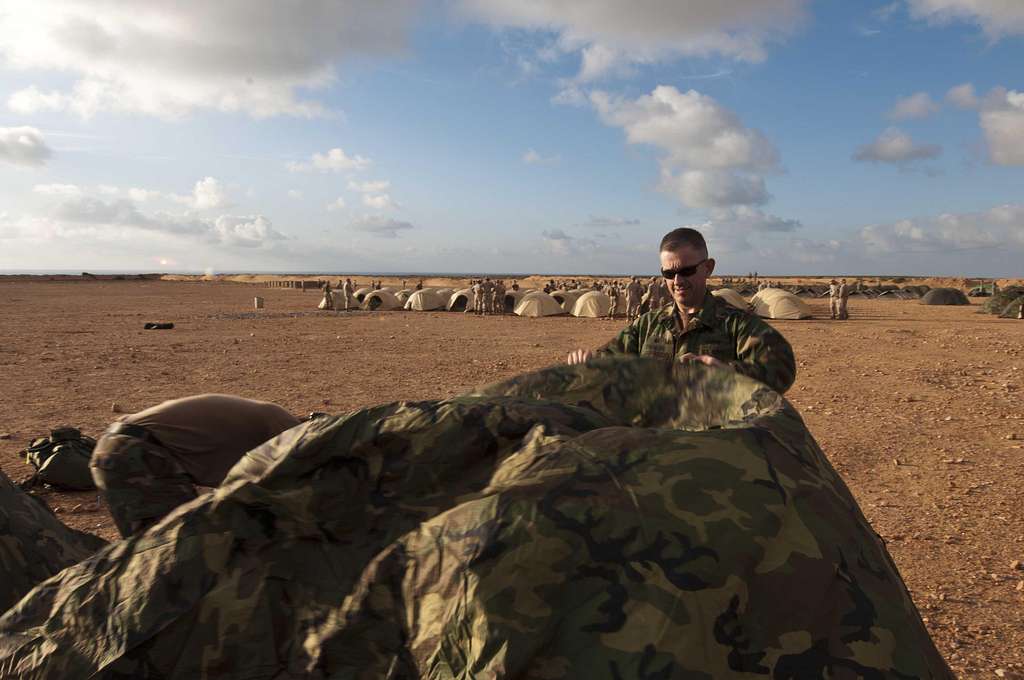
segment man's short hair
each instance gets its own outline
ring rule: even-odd
[[[673,230],[667,233],[662,239],[659,252],[672,252],[683,246],[687,246],[701,253],[707,258],[707,247],[705,239],[700,232],[694,229],[686,227],[682,227]]]

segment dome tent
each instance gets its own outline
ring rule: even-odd
[[[465,288],[452,293],[446,305],[447,311],[460,312],[464,312],[472,309],[475,296],[475,294],[472,288]]]
[[[159,678],[244,677],[250,680],[301,677],[342,678],[547,677],[554,657],[570,677],[650,677],[650,663],[673,677],[821,676],[834,667],[836,677],[952,678],[880,537],[875,534],[854,498],[791,405],[760,383],[731,371],[637,359],[600,359],[581,366],[556,366],[444,401],[404,401],[306,421],[245,455],[218,488],[183,506],[146,532],[115,544],[36,587],[0,621],[0,667],[11,678]]]
[[[542,317],[563,315],[567,314],[552,296],[541,292],[531,292],[523,297],[519,302],[514,311],[515,315],[531,317]]]
[[[395,294],[397,299],[404,305],[404,304],[415,291],[416,290],[410,289],[403,289]]]
[[[1024,304],[1024,295],[1022,295],[1015,300],[1009,303],[1004,309],[1000,315],[1001,318],[1005,318],[1020,319],[1021,309]]]
[[[597,291],[590,291],[578,297],[572,309],[571,314],[576,317],[600,318],[607,317],[611,304],[611,299],[605,293]],[[624,296],[619,296],[617,304],[616,313],[624,313],[625,309]]]
[[[522,289],[517,291],[511,290],[506,291],[504,302],[504,311],[507,313],[513,313],[520,300],[532,291]]]
[[[412,293],[405,302],[404,309],[408,310],[423,311],[428,311],[444,309],[447,301],[445,297],[430,289],[423,289]]]
[[[803,300],[790,292],[774,288],[767,288],[760,291],[751,299],[750,304],[752,311],[762,318],[777,319],[807,319],[812,317],[812,313],[808,304]]]
[[[560,290],[550,293],[551,297],[559,304],[566,313],[571,313],[577,300],[588,292],[583,290]]]
[[[712,294],[720,298],[735,308],[747,311],[750,309],[750,304],[736,291],[730,288],[713,289]]]
[[[369,287],[364,287],[356,290],[353,295],[357,303],[361,304],[364,300],[366,296],[374,291],[374,289]]]
[[[1009,286],[1000,290],[994,295],[984,302],[980,311],[991,314],[1000,315],[1006,310],[1007,306],[1013,303],[1016,299],[1024,294],[1024,286]]]
[[[388,291],[382,290],[376,290],[367,295],[364,299],[362,305],[364,309],[374,311],[387,311],[401,309],[403,305],[394,294]]]
[[[952,288],[933,288],[926,293],[920,300],[920,304],[952,306],[967,305],[971,304],[966,295],[961,290]]]

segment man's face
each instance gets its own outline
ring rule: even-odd
[[[714,259],[705,259],[704,253],[687,246],[683,246],[673,251],[661,251],[660,256],[660,263],[662,270],[678,270],[697,265],[696,270],[692,275],[686,276],[678,275],[671,279],[666,279],[666,285],[677,306],[692,308],[700,306],[706,293],[706,283],[714,268]]]

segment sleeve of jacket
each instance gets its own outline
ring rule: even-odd
[[[785,393],[794,382],[796,377],[796,366],[794,354],[791,346],[782,334],[756,316],[746,314],[737,316],[734,332],[737,360],[730,363],[736,371],[762,382],[781,394]]]
[[[604,345],[598,348],[595,353],[599,355],[613,355],[630,354],[639,355],[642,344],[642,338],[640,328],[640,323],[641,319],[637,319],[628,325],[614,338]]]

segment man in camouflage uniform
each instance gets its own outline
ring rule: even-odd
[[[610,301],[610,305],[608,315],[608,319],[613,319],[617,311],[619,296],[619,291],[617,283],[618,282],[612,281],[605,287],[605,292]]]
[[[354,285],[350,278],[346,278],[345,282],[342,288],[344,299],[344,308],[347,312],[351,308],[354,300],[354,294],[355,290]]]
[[[829,306],[831,319],[834,320],[839,317],[839,284],[835,279],[831,279],[829,286]]]
[[[482,297],[481,304],[481,314],[486,315],[491,313],[491,309],[493,289],[493,285],[489,278],[485,278],[481,285],[481,293]]]
[[[502,280],[498,280],[494,282],[493,299],[492,308],[494,313],[500,315],[504,315],[505,311],[505,301],[506,289]]]
[[[626,288],[626,313],[628,321],[632,321],[639,316],[639,310],[642,294],[642,286],[634,275],[630,281]]]
[[[478,315],[482,314],[483,296],[482,280],[473,280],[471,288],[473,295],[471,305],[467,304],[466,312],[472,311],[473,313]]]
[[[838,318],[841,320],[845,320],[849,318],[848,309],[848,301],[850,293],[850,286],[847,284],[846,279],[841,279],[838,290],[839,302],[839,311]]]
[[[583,363],[596,354],[632,354],[685,362],[694,361],[713,366],[727,365],[737,372],[755,378],[782,394],[793,384],[796,374],[796,364],[791,346],[779,332],[755,315],[732,307],[709,292],[706,283],[715,266],[715,260],[710,258],[702,235],[694,229],[680,228],[668,233],[662,240],[660,251],[661,269],[674,303],[650,311],[635,320],[614,339],[596,351],[578,349],[570,353],[567,360],[569,364]]]
[[[115,523],[122,536],[127,537],[154,524],[174,509],[196,497],[195,485],[214,487],[219,485],[228,471],[246,452],[301,422],[278,405],[226,395],[209,394],[168,401],[115,422],[98,441],[90,463],[94,481],[107,503]]]

